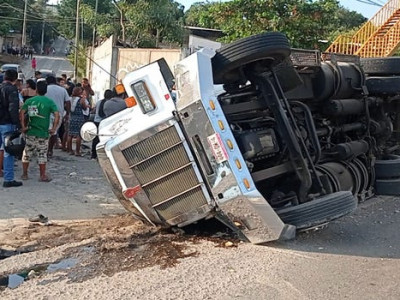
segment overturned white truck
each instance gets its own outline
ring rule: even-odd
[[[362,61],[356,56],[325,54],[311,50],[291,49],[285,34],[269,32],[242,39],[227,45],[216,52],[205,49],[186,58],[175,65],[174,76],[162,59],[130,73],[122,81],[130,107],[102,121],[99,128],[100,143],[97,147],[99,162],[115,194],[125,208],[137,217],[152,224],[181,227],[200,220],[214,217],[236,231],[242,239],[256,244],[294,236],[296,230],[320,225],[355,211],[358,202],[371,196],[376,192],[394,194],[400,192],[400,159],[394,153],[399,148],[393,131],[399,127],[398,121],[400,82],[400,61],[389,59],[366,59]],[[82,132],[83,137],[94,136],[93,128],[85,125]]]

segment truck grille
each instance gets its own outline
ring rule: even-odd
[[[175,126],[171,126],[123,150],[122,153],[147,195],[154,209],[158,212],[160,216],[166,220],[171,219],[207,204],[207,201],[202,191],[201,183],[198,178],[184,147],[184,142],[180,137]]]

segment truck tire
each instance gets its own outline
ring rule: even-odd
[[[284,34],[277,32],[268,32],[241,39],[222,47],[221,49],[217,50],[216,54],[212,59],[214,84],[225,84],[234,83],[240,81],[242,75],[239,68],[247,64],[257,61],[266,60],[268,59],[271,65],[275,65],[283,61],[287,57],[289,56],[291,51],[289,42],[287,38]]]
[[[377,179],[375,182],[375,194],[378,195],[391,195],[396,196],[400,195],[400,178],[396,178],[394,179]]]
[[[387,179],[396,177],[400,177],[400,156],[396,155],[387,155],[382,158],[384,159],[376,160],[375,165],[375,175],[377,179]]]
[[[367,77],[366,81],[366,85],[369,93],[372,95],[380,95],[384,94],[389,95],[393,95],[400,94],[400,76],[385,77],[381,76],[376,76],[372,77]]]
[[[379,76],[384,75],[400,75],[400,57],[389,57],[387,58],[362,58],[361,61],[361,65],[365,73],[371,75],[375,75]]]
[[[357,200],[350,191],[342,191],[322,196],[314,200],[302,204],[281,209],[276,211],[277,213],[284,223],[296,226],[297,229],[304,229],[309,228],[329,222],[352,212],[356,209],[358,201]]]

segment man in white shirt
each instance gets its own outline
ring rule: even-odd
[[[60,116],[64,116],[62,122],[66,125],[69,119],[71,108],[71,103],[70,98],[65,88],[57,85],[57,79],[53,76],[48,76],[46,79],[48,85],[47,92],[45,96],[53,100],[57,106]],[[57,141],[59,127],[62,125],[60,121],[59,124],[55,133],[55,134],[50,137],[48,145],[48,154],[47,152],[48,157],[52,157],[53,151],[54,146]],[[51,118],[50,126],[52,126],[52,120],[53,122],[55,117]]]

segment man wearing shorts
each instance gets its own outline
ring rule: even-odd
[[[31,157],[36,154],[38,157],[38,161],[40,173],[39,181],[48,182],[52,179],[46,174],[47,153],[48,147],[49,135],[54,135],[58,127],[60,116],[57,106],[54,101],[44,95],[47,93],[47,84],[44,80],[37,83],[37,91],[38,95],[27,100],[22,107],[20,113],[20,120],[22,127],[22,132],[26,133],[26,144],[22,159],[23,167],[23,174],[21,178],[24,180],[28,180],[28,170]],[[51,114],[54,114],[54,121],[51,129],[49,129]],[[28,124],[26,124],[25,115],[26,111],[29,117]]]

